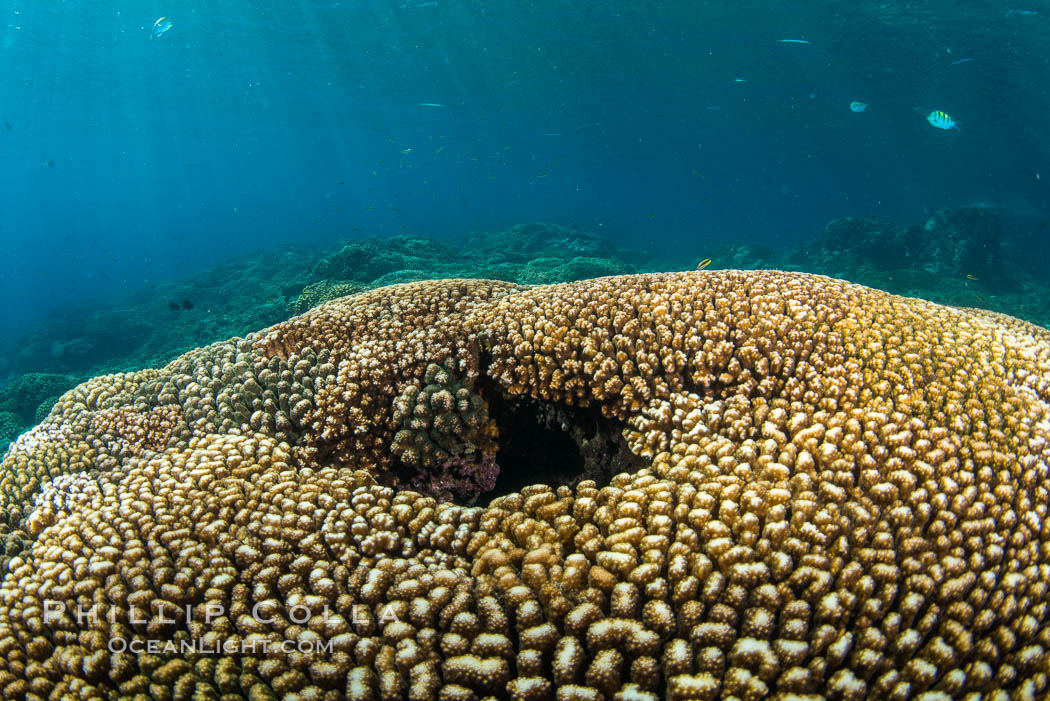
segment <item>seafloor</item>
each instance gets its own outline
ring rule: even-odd
[[[583,233],[534,224],[472,241],[470,258],[443,244],[406,237],[351,243],[317,260],[294,248],[273,252],[143,297],[138,305],[41,327],[37,343],[52,349],[45,367],[31,367],[33,355],[8,354],[10,421],[22,430],[0,465],[0,698],[370,699],[1041,698],[1050,693],[1050,474],[1050,331],[1002,313],[934,304],[811,273],[716,269],[799,265],[970,307],[980,301],[1042,321],[1045,281],[1020,266],[992,211],[938,212],[916,228],[857,219],[832,222],[820,241],[776,257],[747,246],[721,250],[705,270],[627,274],[662,265]],[[107,355],[113,328],[143,318],[125,357]],[[114,372],[79,381],[109,363]]]

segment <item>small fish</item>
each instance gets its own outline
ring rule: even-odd
[[[980,279],[978,277],[971,274],[967,274],[966,277],[968,280],[977,281]]]
[[[951,65],[958,65],[974,61],[976,59],[970,58],[962,58],[964,59],[959,59],[955,61],[951,62]]]
[[[417,105],[424,107],[429,107],[440,108],[445,106],[444,104],[431,102],[421,102]]]
[[[173,22],[165,16],[163,16],[157,19],[152,28],[150,39],[159,37],[168,31],[173,27]]]
[[[544,178],[549,177],[549,173],[543,172],[542,173],[538,173],[534,176],[537,178]]]
[[[868,103],[863,102],[859,101],[852,101],[849,106],[850,110],[856,113],[860,113],[865,111],[868,107]]]
[[[169,310],[176,312],[180,310],[180,306],[179,302],[175,301],[170,301],[168,305]]]
[[[952,119],[945,111],[935,110],[930,113],[926,118],[929,123],[936,128],[946,130],[954,129],[962,131],[957,122]]]
[[[54,169],[56,164],[54,160],[50,159],[46,159],[43,163],[45,167],[46,167],[50,169]]]
[[[712,262],[711,258],[706,258],[698,263],[696,270],[702,270],[709,266]]]
[[[444,146],[440,146],[433,152],[436,154],[441,153],[444,149],[445,148]]]
[[[405,149],[404,149],[400,152],[404,155],[406,155],[412,153],[412,148],[410,147]]]
[[[781,43],[802,44],[808,45],[812,43],[808,40],[798,39],[778,39],[777,42]]]
[[[193,310],[194,306],[193,302],[188,299],[184,299],[181,304],[182,308],[186,310]]]
[[[734,79],[734,82],[741,83],[747,82],[745,78],[738,78]]]

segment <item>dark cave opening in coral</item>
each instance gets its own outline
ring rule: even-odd
[[[482,390],[489,404],[489,412],[499,428],[497,463],[500,469],[495,488],[483,497],[488,499],[518,491],[530,484],[543,484],[554,488],[561,485],[573,486],[584,480],[594,480],[600,487],[608,484],[613,475],[623,472],[633,472],[648,465],[648,461],[631,453],[622,437],[622,423],[602,416],[599,407],[574,407],[528,398],[506,397],[493,385]]]

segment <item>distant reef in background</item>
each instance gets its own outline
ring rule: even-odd
[[[404,235],[356,240],[321,251],[287,243],[225,264],[195,276],[150,287],[105,307],[72,309],[53,314],[26,333],[0,342],[0,448],[45,417],[61,393],[91,376],[162,365],[190,349],[267,327],[334,298],[393,283],[448,277],[487,278],[527,284],[564,282],[608,275],[694,269],[702,257],[711,257],[710,268],[770,268],[820,273],[896,293],[951,305],[986,308],[1050,327],[1050,232],[1012,222],[999,209],[980,207],[939,210],[920,223],[907,226],[870,218],[841,218],[828,223],[820,236],[784,252],[748,244],[726,245],[709,252],[698,249],[660,258],[635,250],[625,250],[592,233],[541,223],[522,224],[501,232],[474,233],[459,241],[441,241]]]
[[[1044,326],[1050,326],[1050,231],[1046,222],[1015,221],[1000,210],[988,206],[938,210],[921,222],[907,226],[872,218],[839,218],[828,223],[820,236],[777,255],[763,248],[749,245],[726,246],[713,257],[713,267],[754,269],[767,267],[823,274],[899,294],[960,307],[976,307],[1008,314]]]

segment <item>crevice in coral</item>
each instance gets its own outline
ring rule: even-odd
[[[456,377],[448,367],[429,365],[423,382],[406,385],[395,402],[394,421],[400,427],[391,443],[392,473],[397,484],[443,501],[472,506],[536,483],[552,487],[571,486],[590,479],[605,487],[616,473],[632,473],[649,464],[649,460],[633,453],[623,437],[624,422],[602,416],[600,405],[579,407],[522,396],[508,396],[500,384],[484,374],[490,359],[483,348],[479,358],[480,374],[474,381]]]
[[[483,392],[489,403],[489,414],[495,421],[499,431],[496,461],[500,469],[495,488],[484,497],[491,498],[517,491],[530,484],[544,484],[553,488],[563,485],[573,486],[584,480],[594,480],[600,487],[608,484],[614,475],[623,472],[633,472],[648,465],[648,461],[633,454],[622,437],[623,423],[603,417],[598,406],[574,407],[529,398],[507,397],[498,388],[486,381]]]

